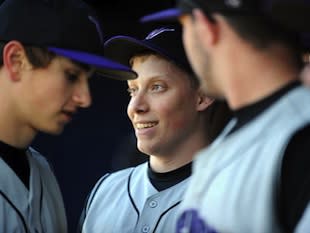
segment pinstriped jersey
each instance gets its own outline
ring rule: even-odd
[[[67,225],[63,201],[57,182],[46,160],[37,152],[32,149],[26,152],[30,168],[29,189],[26,188],[24,184],[10,167],[0,158],[0,233],[6,233],[67,233]]]
[[[156,233],[170,233],[174,231],[176,222],[176,214],[188,182],[188,178],[171,187],[159,192],[151,184],[147,174],[148,164],[144,163],[134,168],[130,168],[119,171],[101,179],[97,184],[93,190],[86,207],[86,217],[82,229],[82,233],[95,233],[99,232],[114,233],[131,233],[135,232]]]
[[[193,177],[183,202],[177,228],[178,233],[184,232],[193,233],[201,232],[260,233],[273,233],[282,232],[276,214],[276,208],[275,204],[283,154],[290,139],[295,132],[310,122],[310,91],[304,87],[298,87],[290,91],[250,122],[235,132],[227,135],[235,123],[233,119],[215,142],[208,148],[200,153],[194,163]],[[204,231],[197,231],[198,227]]]

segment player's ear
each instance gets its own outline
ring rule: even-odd
[[[12,81],[16,81],[20,80],[21,76],[21,72],[25,69],[27,69],[31,68],[31,66],[26,55],[26,53],[24,47],[20,42],[16,41],[10,41],[4,46],[3,53],[3,65],[5,66],[8,73]]]
[[[210,97],[209,97],[204,93],[200,90],[198,92],[197,104],[196,107],[197,111],[203,111],[207,109],[214,101],[214,99]]]
[[[202,10],[198,9],[194,9],[192,13],[196,24],[197,34],[198,37],[200,37],[200,42],[209,47],[215,43],[218,39],[218,27],[217,23],[212,20],[207,16],[204,14]]]

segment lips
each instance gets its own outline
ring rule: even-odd
[[[68,121],[70,121],[73,117],[73,116],[75,113],[75,111],[63,110],[62,113],[63,114],[65,115]]]

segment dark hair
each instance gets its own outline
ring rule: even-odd
[[[57,55],[46,48],[43,47],[24,45],[23,44],[27,58],[34,68],[43,68],[47,67],[50,63]],[[87,71],[91,70],[91,69],[90,65],[83,63],[82,63],[75,61],[71,61],[74,63],[79,66],[83,69]],[[2,53],[3,55],[3,50],[6,44],[6,42],[0,42],[0,54],[1,52],[0,61],[0,68],[3,64],[3,58]]]
[[[268,48],[276,43],[282,45],[289,52],[290,56],[299,68],[301,68],[303,63],[301,53],[302,49],[300,45],[300,39],[297,33],[290,31],[286,30],[285,28],[269,19],[259,15],[255,16],[255,15],[250,16],[246,15],[231,15],[225,14],[224,16],[230,26],[238,33],[240,37],[250,42],[255,47],[263,50]]]
[[[207,108],[206,113],[206,119],[205,117],[206,123],[206,134],[210,144],[211,143],[215,140],[215,139],[222,131],[232,117],[232,113],[226,101],[220,100],[216,100]]]
[[[28,46],[24,46],[27,58],[28,58],[30,63],[36,68],[42,68],[48,66],[52,60],[56,55],[45,48],[34,46],[30,46],[26,45]],[[1,54],[0,59],[0,66],[4,65],[3,64],[3,58],[2,53],[3,55],[3,50],[6,44],[6,42],[0,42],[0,50]]]

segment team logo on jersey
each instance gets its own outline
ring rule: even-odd
[[[145,39],[148,40],[153,38],[164,32],[171,31],[175,31],[175,29],[171,28],[167,28],[163,27],[163,28],[156,29],[151,32],[147,35]]]
[[[177,225],[177,233],[217,233],[215,230],[206,224],[205,224],[204,220],[200,217],[197,211],[198,210],[191,209],[185,211],[178,220]]]

